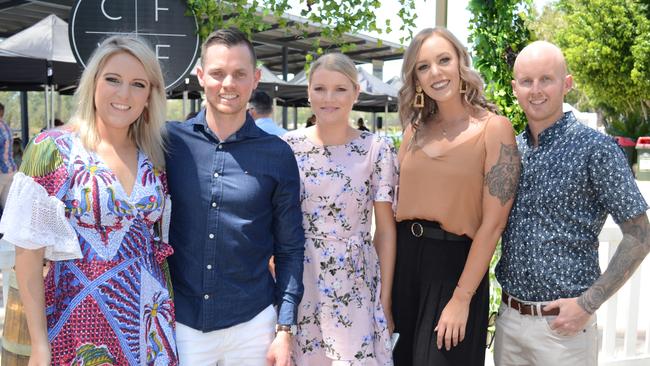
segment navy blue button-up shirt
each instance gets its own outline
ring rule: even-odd
[[[516,138],[522,159],[522,168],[517,195],[503,236],[502,247],[502,256],[496,271],[497,278],[505,292],[520,299],[530,301],[549,301],[561,298],[577,297],[590,287],[600,275],[598,259],[598,236],[609,212],[618,224],[644,213],[648,207],[638,188],[624,155],[613,139],[579,123],[571,112],[567,112],[560,120],[539,135],[538,146],[533,146],[529,129]]]
[[[176,252],[168,259],[175,293],[176,319],[183,324],[205,332],[226,328],[249,320],[271,304],[278,305],[278,324],[295,324],[297,307],[301,299],[303,290],[302,282],[304,242],[299,196],[300,188],[298,168],[291,149],[284,141],[259,129],[248,113],[244,126],[222,142],[208,127],[203,109],[196,117],[182,123],[167,123],[168,139],[166,159],[168,184],[172,200],[172,211],[170,227],[170,243]],[[275,256],[277,283],[272,277],[267,266],[271,255]]]

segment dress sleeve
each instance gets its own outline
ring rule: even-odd
[[[25,152],[20,171],[15,176],[9,192],[6,205],[0,224],[0,232],[4,233],[4,240],[16,246],[27,249],[37,249],[45,247],[45,258],[51,260],[68,260],[82,257],[77,235],[67,219],[65,211],[65,204],[61,201],[68,187],[69,175],[64,160],[53,138],[45,132],[34,139]]]
[[[378,146],[376,157],[373,162],[373,166],[371,182],[372,201],[392,202],[396,199],[395,190],[397,182],[398,172],[396,152],[392,142],[385,138],[376,137]]]

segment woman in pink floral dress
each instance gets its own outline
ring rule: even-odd
[[[323,366],[328,365],[392,365],[390,335],[393,327],[390,298],[395,256],[395,226],[392,208],[397,174],[395,152],[391,143],[368,132],[359,131],[349,126],[348,122],[351,109],[359,93],[356,68],[350,59],[340,54],[328,54],[318,59],[311,67],[308,94],[317,122],[313,127],[291,132],[283,136],[294,151],[301,174],[302,184],[301,198],[306,242],[303,280],[305,292],[298,310],[298,330],[294,340],[292,360],[295,365]],[[374,208],[376,228],[373,239],[370,232]]]

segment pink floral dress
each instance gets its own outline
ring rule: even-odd
[[[301,175],[301,197],[304,229],[306,238],[303,281],[305,290],[298,312],[298,330],[294,340],[292,360],[295,365],[314,365],[329,364],[333,360],[347,361],[348,365],[393,365],[386,320],[380,300],[380,270],[378,258],[370,233],[374,201],[393,202],[397,175],[395,149],[389,141],[366,132],[347,144],[334,146],[320,146],[313,143],[305,136],[305,130],[297,130],[282,136],[293,149]]]

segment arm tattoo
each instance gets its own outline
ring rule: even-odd
[[[516,144],[509,145],[501,144],[498,160],[485,177],[485,185],[488,186],[490,194],[498,198],[503,206],[516,195],[521,168],[519,152]]]
[[[578,298],[578,304],[591,315],[627,281],[642,262],[650,250],[650,225],[645,213],[620,224],[623,234],[623,238],[609,264],[607,269],[591,287]]]

